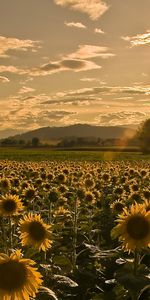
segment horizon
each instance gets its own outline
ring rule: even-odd
[[[110,0],[81,0],[30,0],[22,1],[16,0],[12,2],[6,0],[0,2],[0,91],[0,139],[21,133],[47,127],[63,127],[78,124],[85,124],[95,126],[105,126],[138,127],[142,122],[150,117],[150,75],[148,62],[150,57],[150,24],[149,20],[150,2],[137,0],[130,1]]]

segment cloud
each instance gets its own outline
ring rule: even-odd
[[[99,28],[95,28],[94,31],[95,33],[104,34],[104,31],[103,30]]]
[[[0,36],[0,57],[8,57],[10,56],[8,52],[9,50],[26,51],[29,49],[30,49],[35,52],[40,46],[38,41],[27,40],[23,40],[15,38],[6,37],[2,36]]]
[[[76,70],[81,70],[85,68],[86,66],[87,68],[86,63],[89,63],[84,61],[85,60],[72,60],[74,59],[70,60],[66,59],[61,62],[61,66],[66,68],[68,69],[72,69],[78,71]]]
[[[81,11],[79,12],[86,13],[92,20],[96,20],[100,17],[107,11],[108,7],[106,3],[100,0],[54,0],[57,5],[64,6],[68,7],[76,11]]]
[[[26,75],[35,77],[38,76],[45,76],[64,71],[73,71],[75,72],[92,70],[97,69],[101,69],[101,66],[90,60],[88,59],[99,57],[103,59],[110,58],[108,57],[112,57],[116,54],[109,52],[109,48],[105,47],[98,46],[92,45],[80,45],[76,51],[72,53],[65,56],[62,55],[62,56],[61,60],[55,61],[50,61],[38,67],[28,68],[23,68],[15,66],[9,65],[10,66],[1,65],[0,68],[0,73],[13,73],[19,75]]]
[[[99,78],[87,77],[83,77],[85,78],[81,78],[80,81],[87,82],[98,82],[103,85],[107,83],[105,81],[101,81]]]
[[[28,72],[27,68],[25,71],[25,69],[21,69],[21,68],[9,65],[10,66],[1,65],[0,68],[0,73],[12,73],[20,75],[23,75],[28,73]]]
[[[24,94],[28,93],[33,92],[36,90],[30,87],[29,87],[24,86],[20,89],[19,94]]]
[[[138,124],[144,120],[145,120],[146,114],[145,112],[134,111],[119,111],[117,112],[112,112],[108,113],[100,114],[95,118],[96,122],[97,122],[103,125],[104,126],[108,126],[125,125]]]
[[[3,76],[0,76],[0,82],[4,83],[8,83],[10,81],[7,77]]]
[[[110,52],[109,53],[109,48],[107,47],[98,46],[94,45],[79,45],[78,50],[73,53],[69,54],[68,57],[75,59],[87,59],[92,58],[99,57],[103,59],[109,58],[114,56],[116,55]]]
[[[147,32],[143,34],[138,34],[135,36],[130,36],[132,37],[128,36],[122,37],[123,40],[129,42],[130,42],[132,48],[133,47],[143,45],[145,45],[150,44],[150,32],[148,29]]]
[[[0,66],[0,74],[3,73],[12,73],[18,75],[26,75],[35,77],[40,76],[45,76],[64,71],[75,71],[73,72],[86,71],[96,69],[101,69],[101,66],[96,64],[96,63],[91,61],[78,59],[62,59],[62,60],[55,62],[49,62],[46,64],[42,65],[42,66],[29,69],[23,69],[18,67],[12,66],[3,66],[5,65]]]
[[[34,76],[44,76],[49,75],[60,72],[65,71],[73,71],[75,72],[84,71],[96,69],[100,69],[102,67],[91,61],[78,59],[66,59],[68,58],[55,62],[50,62],[46,64],[45,64],[38,68],[34,68],[29,71],[29,75]]]
[[[86,29],[86,27],[83,23],[77,22],[65,22],[65,25],[68,27],[73,27],[81,29]]]

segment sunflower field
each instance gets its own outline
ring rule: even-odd
[[[31,299],[44,300],[125,300],[150,300],[150,180],[150,163],[142,161],[107,161],[103,162],[73,161],[57,161],[23,162],[0,160],[0,300],[27,300]]]

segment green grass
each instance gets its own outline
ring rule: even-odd
[[[146,160],[146,161],[150,160],[150,155],[144,155],[140,152],[132,152],[110,151],[97,151],[78,151],[60,150],[38,149],[23,149],[9,148],[5,148],[1,147],[0,150],[0,159],[16,160],[21,161],[32,161],[53,160],[58,160],[62,161],[66,160],[95,161],[105,161],[114,160],[112,161],[121,160],[130,160],[128,161],[137,160]]]

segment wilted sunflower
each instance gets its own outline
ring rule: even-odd
[[[22,246],[31,246],[36,249],[45,251],[49,248],[51,247],[52,242],[50,239],[51,230],[50,232],[49,230],[51,226],[44,223],[40,216],[41,215],[36,214],[34,215],[31,213],[27,214],[29,215],[23,216],[25,217],[21,220],[20,221],[20,230],[19,228],[21,242]]]
[[[1,195],[0,202],[0,215],[6,217],[11,216],[18,215],[23,208],[23,205],[19,197],[16,195],[6,194],[8,195],[2,196]]]
[[[21,258],[21,252],[18,250],[11,254],[10,257],[3,253],[0,254],[0,299],[3,300],[29,300],[31,295],[34,299],[35,298],[39,288],[42,283],[42,277],[41,275],[33,265],[35,265],[34,261],[29,259],[25,259]]]
[[[141,249],[145,247],[150,247],[150,211],[147,212],[144,206],[136,203],[137,204],[132,205],[128,211],[125,207],[123,213],[119,215],[118,223],[116,227],[113,228],[112,233],[112,237],[116,238],[117,237],[119,236],[119,240],[123,242],[123,246],[126,250],[133,251],[136,249],[140,250]]]

